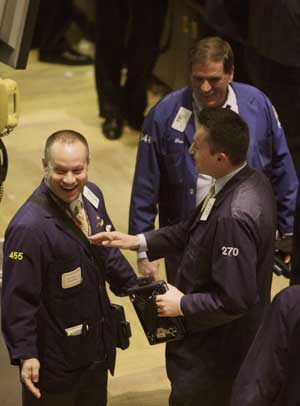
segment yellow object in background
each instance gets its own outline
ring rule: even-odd
[[[17,126],[19,117],[19,92],[17,84],[14,80],[10,79],[0,79],[0,136],[5,135],[13,130]]]

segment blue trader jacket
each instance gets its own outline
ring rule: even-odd
[[[192,106],[192,91],[190,87],[186,87],[169,94],[151,110],[144,122],[137,155],[136,166],[131,198],[129,228],[129,233],[134,234],[147,231],[153,229],[158,206],[160,226],[172,225],[187,218],[196,205],[196,188],[197,176],[193,159],[188,152],[195,133],[195,123]],[[278,216],[278,229],[282,234],[293,233],[293,219],[298,181],[286,141],[285,136],[270,100],[259,90],[248,85],[232,82],[232,86],[236,96],[240,115],[247,122],[250,132],[250,143],[248,153],[248,165],[261,171],[270,179],[277,202]],[[181,106],[192,113],[183,132],[173,129],[172,125]]]
[[[103,277],[107,280],[116,295],[126,295],[127,288],[135,284],[136,277],[131,267],[119,250],[100,248],[99,252],[103,263],[103,276],[99,275],[99,269],[96,265],[93,257],[80,237],[69,228],[59,216],[29,199],[19,210],[11,221],[5,234],[2,297],[2,328],[12,364],[18,365],[21,359],[38,358],[41,365],[39,385],[42,389],[51,392],[70,391],[84,380],[84,373],[97,364],[107,366],[112,372],[114,368],[116,333],[112,320],[110,304],[103,282]],[[106,226],[113,227],[106,211],[102,193],[94,184],[88,183],[84,190],[83,201],[89,220],[92,233],[105,230]],[[48,196],[49,191],[43,182],[33,195]],[[71,327],[79,329],[74,335],[69,335]]]
[[[264,319],[253,343],[242,366],[236,381],[232,395],[231,406],[299,406],[300,402],[299,390],[300,380],[299,368],[300,362],[300,286],[293,286],[282,291],[275,297]]]

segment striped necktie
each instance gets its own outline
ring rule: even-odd
[[[74,205],[74,209],[73,211],[74,215],[78,222],[78,224],[83,233],[87,236],[89,236],[90,232],[90,229],[86,214],[84,209],[83,204],[81,200],[77,200]]]
[[[205,208],[207,205],[209,201],[215,194],[215,179],[212,183],[212,184],[204,200],[201,208],[201,212],[199,213],[202,213],[205,209]]]

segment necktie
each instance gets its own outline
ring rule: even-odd
[[[75,203],[74,208],[74,214],[83,233],[87,236],[89,236],[89,225],[85,211],[82,203],[81,200],[77,200]]]
[[[211,186],[203,202],[201,209],[201,214],[205,209],[205,208],[207,205],[209,201],[215,194],[215,181],[213,181]]]

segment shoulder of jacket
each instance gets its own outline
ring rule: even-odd
[[[240,98],[238,97],[243,97],[251,99],[256,101],[257,102],[266,104],[266,100],[270,102],[267,96],[259,89],[251,85],[246,84],[238,82],[232,82],[232,87],[236,94],[238,100]]]
[[[42,225],[46,213],[45,209],[31,202],[25,202],[21,207],[16,213],[10,222],[7,228],[7,231],[12,230],[18,230],[18,232],[34,232],[34,234],[44,227]]]
[[[183,87],[185,88],[178,89],[168,94],[157,103],[157,104],[153,106],[149,113],[150,114],[158,115],[162,113],[166,113],[166,112],[170,113],[179,107],[183,105],[183,103],[187,90],[188,92],[188,87]]]

